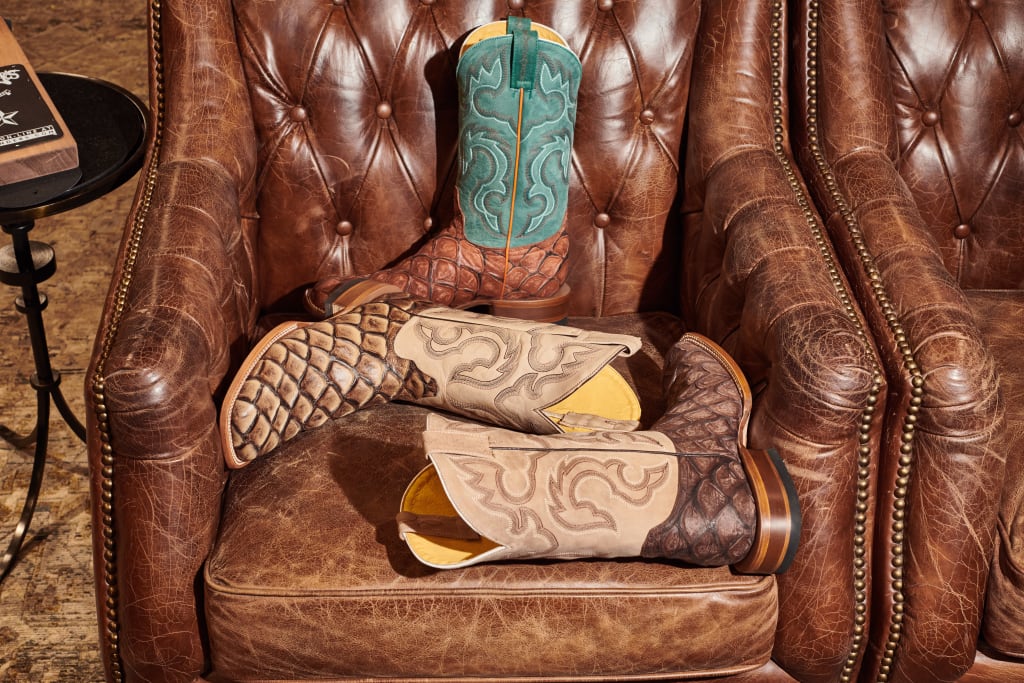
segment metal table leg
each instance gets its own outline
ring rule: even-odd
[[[46,297],[38,292],[37,284],[51,277],[57,268],[53,249],[45,243],[29,241],[28,234],[34,224],[29,221],[3,227],[4,231],[12,236],[12,244],[0,250],[0,279],[4,284],[21,287],[21,294],[16,301],[16,307],[27,319],[35,368],[31,384],[37,395],[36,426],[30,434],[21,437],[0,425],[0,436],[17,448],[26,448],[31,442],[35,444],[32,475],[22,512],[7,550],[0,561],[0,581],[6,578],[14,564],[27,534],[35,509],[44,471],[49,433],[50,404],[51,398],[60,415],[79,438],[85,441],[85,428],[72,412],[60,389],[60,374],[51,366],[42,313],[48,303]]]

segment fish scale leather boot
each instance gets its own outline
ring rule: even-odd
[[[631,430],[637,427],[641,409],[634,390],[610,364],[616,357],[632,355],[641,347],[638,337],[587,331],[566,326],[503,318],[433,305],[400,292],[385,292],[376,299],[319,322],[287,322],[275,328],[250,352],[229,388],[219,416],[223,450],[229,466],[239,468],[302,433],[371,405],[394,401],[411,402],[512,429],[541,434],[593,430]]]
[[[423,443],[430,464],[415,478],[404,494],[398,520],[400,534],[420,561],[436,568],[456,568],[493,560],[637,557],[672,560],[703,566],[731,565],[739,572],[759,574],[785,572],[794,557],[800,535],[800,510],[792,482],[776,453],[748,450],[745,437],[751,402],[748,385],[734,362],[718,347],[702,336],[686,334],[669,354],[666,388],[669,408],[649,431],[532,435],[430,415]]]
[[[455,218],[416,252],[391,267],[370,274],[369,279],[391,285],[424,300],[455,308],[484,307],[498,315],[544,321],[559,321],[567,315],[569,292],[566,282],[569,239],[565,229],[569,176],[581,65],[562,37],[549,28],[516,16],[476,28],[465,40],[457,66],[460,129]],[[306,292],[306,305],[312,312],[327,316],[366,300],[351,286],[366,278],[327,277]]]

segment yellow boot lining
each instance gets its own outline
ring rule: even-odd
[[[471,47],[475,44],[487,39],[506,35],[507,27],[506,21],[495,21],[481,26],[472,31],[467,37],[460,50],[460,58]],[[549,27],[533,22],[530,28],[538,33],[539,38],[559,45],[567,47],[567,43],[562,36]]]
[[[565,416],[575,414],[584,416],[593,415],[616,422],[639,422],[641,411],[640,403],[633,389],[617,370],[610,366],[605,366],[598,373],[565,399],[545,409],[544,413],[565,432],[584,432],[593,430],[583,427],[561,422]]]
[[[457,565],[479,555],[499,547],[498,544],[482,536],[477,536],[476,540],[429,535],[412,531],[405,530],[405,539],[413,553],[425,564],[437,567],[443,567]],[[440,479],[433,465],[430,465],[419,473],[410,485],[402,502],[402,513],[409,513],[413,519],[418,516],[433,518],[448,518],[455,522],[459,521],[460,517],[448,498]],[[409,525],[415,527],[415,520]]]

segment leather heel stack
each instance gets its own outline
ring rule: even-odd
[[[772,449],[758,451],[740,448],[740,457],[758,510],[757,527],[751,550],[745,558],[733,565],[738,572],[750,574],[762,574],[783,573],[788,569],[796,555],[802,524],[801,511],[795,486],[780,456]]]

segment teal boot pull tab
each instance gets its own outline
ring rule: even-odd
[[[507,33],[513,37],[510,59],[511,72],[510,83],[511,88],[532,91],[534,84],[537,60],[539,36],[537,32],[530,29],[531,25],[531,19],[511,16],[507,20]]]

